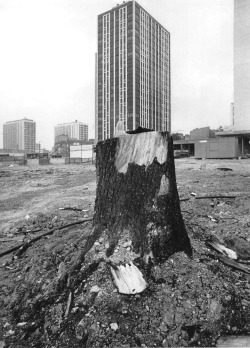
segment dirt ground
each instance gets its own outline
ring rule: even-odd
[[[101,239],[96,242],[93,250],[82,264],[77,275],[64,279],[67,270],[77,262],[80,253],[92,231],[91,221],[61,229],[65,225],[93,216],[96,185],[95,165],[91,164],[70,165],[58,164],[40,166],[31,161],[25,166],[0,166],[0,253],[52,229],[56,231],[35,242],[23,253],[16,257],[14,252],[0,258],[0,347],[128,347],[214,346],[221,335],[250,334],[250,273],[242,272],[224,264],[218,259],[218,253],[208,247],[207,243],[213,235],[225,242],[236,238],[241,244],[232,248],[238,248],[242,256],[243,265],[247,266],[250,255],[250,160],[197,160],[189,158],[175,160],[177,182],[182,212],[193,249],[193,258],[189,260],[184,253],[177,253],[162,265],[154,268],[147,292],[132,298],[118,294],[108,270],[100,256],[103,247]],[[234,198],[213,198],[195,199],[201,195],[222,195],[226,193],[238,196]],[[75,210],[60,210],[67,207],[75,208]]]

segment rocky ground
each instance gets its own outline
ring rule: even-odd
[[[0,257],[0,347],[161,347],[216,346],[217,339],[223,335],[250,334],[250,274],[248,262],[250,245],[250,160],[210,161],[200,161],[190,158],[176,160],[176,174],[182,212],[193,249],[193,258],[189,258],[183,253],[176,253],[163,264],[153,266],[150,272],[137,263],[148,282],[147,290],[140,295],[128,296],[119,294],[113,282],[109,268],[103,256],[107,247],[103,238],[96,241],[84,260],[81,253],[85,244],[91,239],[92,227],[91,221],[73,224],[93,216],[96,184],[94,164],[37,166],[30,163],[26,166],[0,167],[0,253],[46,232],[55,231],[32,243],[22,254],[14,252]],[[223,262],[218,253],[207,244],[215,235],[223,244],[235,250],[240,256],[237,264],[245,266],[245,271],[240,271]],[[222,196],[225,192],[237,198],[195,198],[202,195]],[[73,208],[63,211],[59,208]],[[126,248],[128,244],[119,246]]]

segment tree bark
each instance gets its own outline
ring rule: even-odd
[[[97,192],[95,204],[95,212],[93,220],[94,229],[99,231],[99,236],[105,228],[108,234],[109,246],[107,250],[107,256],[111,256],[117,246],[127,242],[131,243],[127,249],[132,251],[144,259],[147,264],[150,259],[155,262],[160,262],[165,260],[177,251],[185,251],[188,255],[192,255],[192,250],[182,217],[176,183],[172,137],[166,132],[147,131],[142,133],[126,134],[97,143],[96,165],[97,169]]]

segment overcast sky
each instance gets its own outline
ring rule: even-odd
[[[97,28],[97,15],[121,3],[113,0],[0,0],[0,148],[2,148],[2,123],[26,117],[36,121],[37,131],[37,142],[41,142],[41,146],[51,149],[54,141],[54,126],[59,123],[71,122],[76,120],[89,123],[89,136],[94,138],[95,88],[95,60]],[[186,133],[197,127],[209,126],[213,128],[230,124],[230,104],[233,100],[233,0],[138,0],[138,3],[166,28],[171,34],[171,67],[172,131],[180,131]]]

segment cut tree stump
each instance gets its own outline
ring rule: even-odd
[[[127,134],[122,134],[118,137],[106,140],[98,143],[96,156],[97,178],[97,188],[93,224],[96,237],[101,235],[105,229],[108,242],[106,256],[110,258],[111,271],[117,286],[122,293],[137,293],[133,284],[139,284],[138,288],[143,289],[143,284],[139,269],[133,264],[133,260],[140,257],[147,265],[148,261],[157,263],[165,260],[177,251],[184,251],[191,256],[192,250],[182,217],[176,182],[172,137],[167,132],[144,131],[140,128],[139,133]],[[127,289],[121,284],[127,283]],[[126,253],[121,253],[121,248]]]

